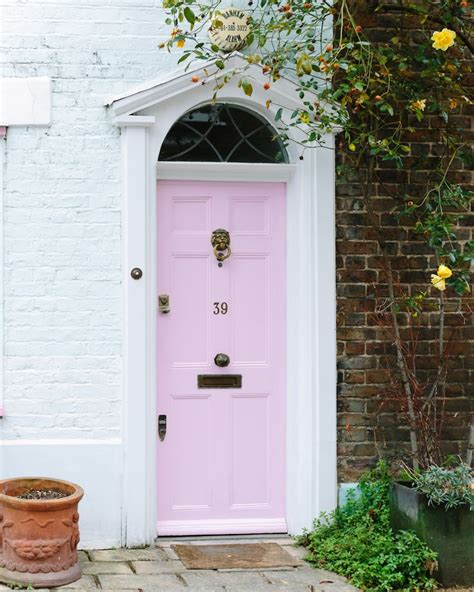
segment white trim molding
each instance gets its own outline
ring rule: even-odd
[[[0,125],[0,421],[3,417],[5,412],[4,405],[4,352],[4,177],[6,149],[6,138],[7,128]]]
[[[160,536],[184,536],[203,535],[256,534],[264,533],[271,534],[284,533],[287,529],[286,521],[281,519],[240,519],[236,520],[225,519],[221,520],[192,520],[185,523],[181,520],[177,521],[160,521]]]
[[[156,535],[156,501],[159,490],[156,461],[156,260],[156,179],[278,180],[287,182],[287,444],[287,523],[290,534],[311,526],[313,520],[320,512],[335,509],[337,502],[336,453],[336,371],[335,204],[333,135],[324,138],[325,146],[306,150],[302,159],[297,129],[290,128],[289,165],[243,165],[220,163],[157,163],[160,148],[167,133],[176,120],[192,108],[211,102],[213,85],[195,85],[190,81],[193,74],[201,74],[204,67],[149,83],[108,102],[114,123],[122,128],[123,246],[123,313],[124,481],[123,544],[129,546],[151,543]],[[246,97],[232,80],[221,92],[219,101],[240,105],[257,112],[275,126],[273,107],[265,108],[267,99],[293,110],[297,101],[293,83],[282,79],[268,91],[263,90],[264,77],[258,67],[249,73],[256,83],[252,97]],[[142,279],[133,279],[129,273],[137,266],[143,271]],[[238,65],[239,56],[235,56],[231,67]]]
[[[247,163],[195,162],[164,162],[162,161],[157,163],[156,170],[156,179],[167,180],[224,181],[252,181],[283,182],[288,181],[296,169],[295,165],[287,164],[267,164],[263,167],[261,164]]]

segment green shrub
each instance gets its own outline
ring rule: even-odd
[[[411,472],[409,473],[414,483],[415,488],[421,493],[425,494],[428,500],[429,505],[444,505],[446,510],[463,505],[469,505],[474,509],[474,490],[470,488],[473,482],[470,466],[461,462],[457,466],[449,468],[441,467],[434,465],[419,473]]]
[[[436,566],[436,553],[431,550],[411,532],[394,533],[389,524],[389,491],[391,479],[386,463],[380,462],[376,469],[372,470],[360,479],[358,491],[349,493],[347,503],[332,513],[323,515],[315,521],[314,529],[301,537],[300,542],[308,548],[309,553],[308,560],[317,567],[328,569],[345,576],[357,587],[375,592],[384,592],[394,590],[432,590],[436,588],[436,583],[430,575]]]

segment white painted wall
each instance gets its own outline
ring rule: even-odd
[[[121,433],[121,412],[120,169],[120,136],[103,106],[105,97],[155,75],[163,69],[167,56],[156,48],[164,32],[161,0],[96,0],[28,1],[1,0],[0,4],[1,42],[6,61],[1,69],[4,77],[48,76],[52,78],[52,123],[50,127],[9,127],[6,141],[4,210],[5,216],[5,358],[3,439],[117,438]],[[173,67],[174,60],[167,59],[168,67]]]
[[[0,0],[0,49],[2,56],[1,77],[50,77],[52,81],[52,117],[50,127],[9,126],[5,143],[4,190],[4,373],[3,404],[6,416],[0,420],[0,478],[22,474],[43,473],[78,481],[87,489],[82,507],[82,537],[84,546],[120,545],[121,539],[122,412],[121,355],[122,339],[121,302],[121,259],[120,132],[111,122],[103,100],[174,66],[176,62],[156,47],[169,28],[163,26],[164,14],[159,0]]]

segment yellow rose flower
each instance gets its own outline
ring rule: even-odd
[[[452,276],[452,270],[448,267],[442,264],[438,267],[437,274],[441,279],[446,279]]]
[[[437,50],[439,49],[445,51],[454,44],[454,40],[456,37],[456,33],[449,29],[445,28],[440,31],[434,32],[431,38],[433,42],[432,47]]]
[[[444,279],[435,274],[431,274],[431,281],[432,285],[443,292],[446,288],[446,284]]]
[[[185,45],[185,40],[183,39],[177,41],[177,47],[179,48],[183,48]]]
[[[426,99],[420,99],[412,102],[412,107],[419,110],[424,111],[426,107]]]

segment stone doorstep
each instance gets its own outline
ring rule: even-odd
[[[268,537],[263,537],[260,535],[251,536],[253,535],[239,537],[237,534],[231,537],[227,536],[218,537],[207,536],[197,537],[181,537],[177,538],[171,537],[158,537],[155,541],[155,546],[159,548],[170,547],[173,545],[181,544],[202,545],[237,544],[272,543],[276,543],[282,546],[291,546],[295,545],[295,539],[286,534],[279,537],[276,535],[268,535]]]

